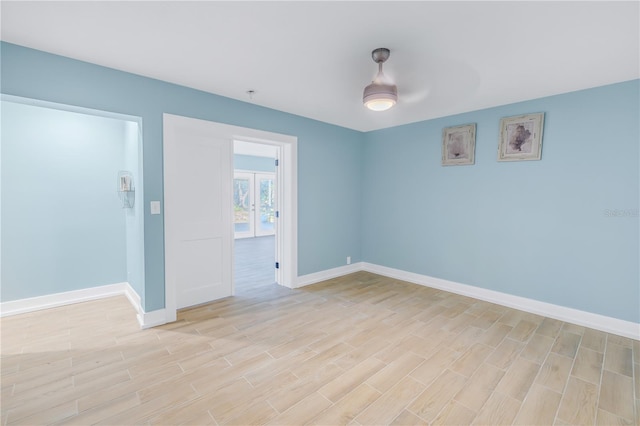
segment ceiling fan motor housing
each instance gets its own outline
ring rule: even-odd
[[[383,98],[391,99],[395,101],[397,98],[397,86],[395,85],[373,82],[364,89],[363,97],[363,101],[365,104],[370,100],[374,98],[378,99]]]
[[[390,50],[386,48],[377,48],[372,51],[372,57],[375,63],[383,63],[389,58],[390,54]]]
[[[388,109],[397,103],[397,85],[386,83],[382,69],[382,64],[390,57],[390,50],[386,48],[378,48],[372,51],[372,59],[377,63],[379,68],[377,76],[371,84],[365,87],[363,94],[363,102],[366,107],[375,111],[383,111]]]

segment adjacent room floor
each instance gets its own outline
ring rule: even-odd
[[[275,236],[261,236],[263,237],[235,239],[235,243],[234,251],[235,257],[234,261],[235,265],[234,271],[235,293],[237,295],[259,290],[270,286],[275,285]]]
[[[360,272],[293,291],[276,285],[180,312],[178,322],[140,331],[132,308],[122,296],[10,317],[2,318],[2,424],[238,424],[326,425],[369,424],[637,424],[640,389],[640,342],[484,302],[367,273]]]

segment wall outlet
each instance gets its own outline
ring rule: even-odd
[[[351,263],[351,256],[347,256],[346,263],[348,265],[352,264]]]

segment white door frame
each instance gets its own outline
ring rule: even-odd
[[[215,134],[214,137],[227,139],[233,148],[233,140],[238,140],[275,146],[279,148],[279,165],[276,170],[280,198],[279,203],[280,214],[276,236],[282,243],[278,245],[276,254],[280,267],[276,272],[279,284],[291,288],[296,288],[298,275],[297,262],[297,137],[258,130],[209,121],[174,115],[165,113],[163,117],[163,134],[169,134],[179,121],[183,126],[186,120],[207,121]],[[173,322],[177,319],[176,300],[176,283],[167,277],[167,265],[174,261],[171,257],[171,251],[165,246],[165,310],[166,322]],[[233,229],[232,215],[229,215],[229,231]],[[167,222],[165,217],[164,229],[166,237]],[[165,237],[165,245],[170,243]],[[163,138],[163,150],[166,142]],[[230,254],[233,256],[233,246]],[[164,187],[167,186],[163,178]],[[165,165],[168,159],[164,158]]]

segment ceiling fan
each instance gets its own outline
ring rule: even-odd
[[[389,82],[386,78],[382,69],[382,64],[390,57],[390,50],[386,48],[378,48],[372,51],[372,58],[378,65],[378,72],[371,84],[364,89],[363,96],[363,104],[369,109],[375,111],[383,111],[387,110],[395,105],[398,99],[397,92],[397,86]]]

